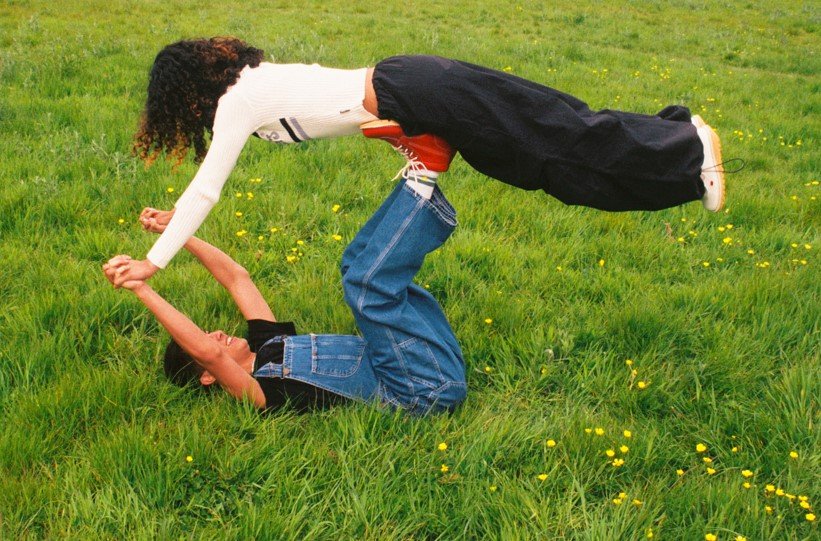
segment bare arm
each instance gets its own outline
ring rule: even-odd
[[[274,314],[251,278],[247,270],[218,248],[196,237],[191,237],[184,247],[197,258],[214,277],[231,295],[243,315],[247,319],[261,319],[269,321],[276,321]]]
[[[196,237],[192,237],[186,242],[185,247],[191,254],[195,256],[212,275],[231,295],[243,315],[247,319],[261,319],[269,321],[276,321],[274,314],[258,289],[251,279],[247,270],[218,248]],[[143,226],[146,230],[161,234],[167,225],[157,219],[158,210],[151,208],[145,208],[141,214],[140,219]]]
[[[134,280],[124,283],[123,287],[130,289],[151,312],[179,345],[197,361],[204,369],[208,371],[223,388],[236,398],[250,401],[259,408],[264,408],[266,404],[265,396],[257,381],[224,352],[222,348],[186,316],[180,312],[158,294],[146,282]],[[108,279],[113,283],[117,266],[127,261],[127,256],[119,256],[112,259],[103,269]]]

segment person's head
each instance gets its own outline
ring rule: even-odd
[[[184,159],[189,149],[193,146],[197,162],[203,158],[207,150],[205,142],[206,132],[211,133],[218,100],[237,79],[241,70],[248,66],[257,67],[264,58],[264,51],[247,45],[244,41],[231,37],[215,37],[204,39],[184,40],[168,45],[157,54],[150,72],[146,103],[134,144],[134,153],[151,164],[162,151],[180,162]]]
[[[206,370],[172,338],[165,350],[163,368],[165,376],[172,382],[181,387],[192,386],[207,389],[217,380]],[[245,339],[228,335],[222,331],[207,332],[208,338],[215,341],[232,360],[245,369],[250,371],[253,363],[253,359],[248,342]]]

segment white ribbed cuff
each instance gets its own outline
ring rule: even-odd
[[[195,233],[205,219],[216,202],[206,196],[191,194],[190,197],[186,194],[177,201],[175,213],[166,229],[155,243],[147,255],[147,259],[160,268],[165,268],[176,254]]]

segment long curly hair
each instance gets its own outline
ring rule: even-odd
[[[166,46],[157,54],[150,72],[146,103],[134,141],[133,152],[149,165],[165,150],[167,157],[176,159],[177,164],[182,162],[192,146],[195,152],[195,161],[200,162],[206,154],[206,134],[211,135],[218,101],[228,88],[235,83],[241,70],[248,66],[257,67],[264,57],[264,52],[234,37],[214,37],[180,41]]]

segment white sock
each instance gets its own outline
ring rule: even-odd
[[[437,172],[426,170],[416,170],[407,172],[406,180],[406,184],[417,193],[425,199],[430,199],[434,190],[438,176]]]

